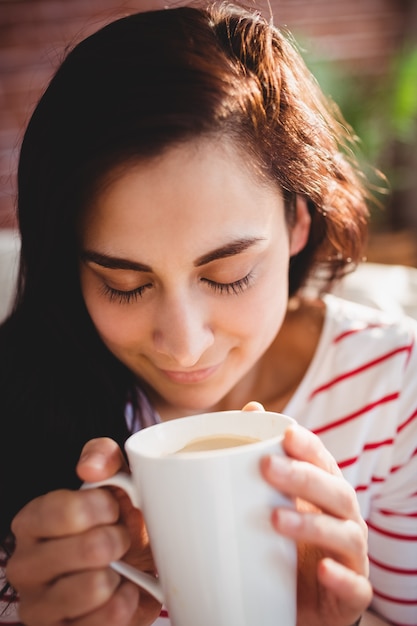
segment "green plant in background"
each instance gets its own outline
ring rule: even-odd
[[[388,101],[390,104],[390,119],[392,124],[393,136],[404,143],[411,143],[415,142],[417,130],[417,45],[411,46],[409,45],[402,51],[394,61],[391,72],[392,78],[392,94]]]
[[[339,106],[345,119],[352,127],[360,140],[357,156],[371,180],[378,187],[377,179],[372,177],[372,167],[381,170],[387,178],[388,188],[375,193],[384,210],[373,214],[373,223],[383,228],[389,217],[389,211],[386,210],[398,194],[416,187],[417,174],[416,167],[417,141],[417,44],[406,43],[392,60],[384,74],[374,76],[355,74],[347,70],[340,64],[314,58],[301,49],[306,62],[323,89]],[[411,209],[416,212],[415,204]]]

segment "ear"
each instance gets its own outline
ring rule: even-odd
[[[296,221],[290,232],[290,256],[295,255],[303,249],[307,242],[310,230],[311,222],[311,217],[308,210],[306,199],[302,196],[297,194],[296,199]]]

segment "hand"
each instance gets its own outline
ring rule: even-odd
[[[367,538],[367,527],[360,514],[355,492],[343,477],[334,459],[316,435],[299,426],[290,426],[285,433],[283,446],[288,457],[269,456],[262,460],[261,470],[265,479],[277,489],[295,499],[297,510],[277,509],[272,512],[272,524],[278,532],[294,539],[298,545],[297,626],[348,626],[354,623],[370,604],[372,596],[372,590],[368,577]]]
[[[61,490],[49,493],[30,502],[15,517],[12,527],[16,540],[16,549],[8,564],[7,571],[8,579],[20,595],[20,619],[28,626],[60,626],[68,621],[73,626],[145,626],[153,623],[159,614],[160,606],[153,598],[110,568],[108,563],[121,558],[146,571],[155,571],[146,531],[140,512],[133,508],[124,492],[116,489],[102,488],[77,491]],[[103,480],[122,470],[127,470],[121,451],[114,441],[104,438],[89,441],[84,448],[76,470],[83,481]]]

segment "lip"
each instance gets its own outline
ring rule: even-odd
[[[209,367],[192,371],[180,371],[160,370],[163,374],[173,382],[183,384],[193,384],[201,382],[209,378],[219,367],[219,365]]]

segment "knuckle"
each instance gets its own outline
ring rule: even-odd
[[[67,520],[71,520],[75,531],[81,532],[99,523],[113,523],[117,521],[119,514],[118,506],[116,501],[107,489],[91,489],[74,492],[66,504],[64,514]]]
[[[356,495],[354,490],[349,483],[344,483],[344,489],[341,489],[339,494],[340,500],[341,511],[344,511],[347,516],[351,517],[352,513],[356,513],[355,505],[356,501]]]
[[[311,482],[312,482],[309,469],[310,470],[309,466],[302,462],[294,461],[292,462],[293,474],[293,478],[296,484],[297,489],[298,493],[305,495],[311,492]]]
[[[55,607],[55,616],[60,625],[78,623],[76,619],[93,611],[97,610],[109,600],[120,582],[120,576],[114,572],[109,568],[97,568],[92,570],[86,571],[70,576],[64,576],[59,578],[55,582],[47,591],[47,597],[42,603],[49,615],[51,606]],[[74,604],[74,581],[77,580],[77,602]]]
[[[107,565],[112,560],[119,557],[124,546],[122,545],[116,527],[104,526],[95,528],[84,534],[80,541],[79,548],[82,560],[90,565],[95,566]]]
[[[340,511],[343,511],[343,517],[350,519],[358,520],[362,518],[360,516],[356,493],[354,489],[350,484],[343,480],[343,489],[340,489],[338,494]]]
[[[110,602],[107,605],[107,616],[110,624],[126,624],[131,623],[131,619],[134,612],[138,606],[138,597],[139,593],[137,589],[135,595],[130,594],[130,603],[126,598],[126,594],[120,593],[120,591],[116,591],[113,595]]]
[[[353,553],[357,554],[361,559],[367,559],[367,543],[365,538],[360,524],[355,521],[351,520],[346,520],[345,525],[346,536],[349,540],[349,544]]]
[[[84,490],[81,492],[85,501],[85,507],[89,514],[94,520],[99,519],[100,521],[104,520],[108,522],[116,522],[120,513],[118,503],[110,489],[106,488],[99,488],[95,489]]]
[[[311,514],[305,518],[305,522],[304,522],[310,538],[312,540],[319,546],[326,545],[329,539],[328,534],[328,529],[327,525],[323,523],[323,516],[320,514]]]
[[[115,589],[115,577],[119,576],[111,571],[113,570],[105,569],[100,569],[93,572],[89,572],[87,575],[83,576],[83,590],[84,596],[90,600],[93,603],[97,605],[106,602]]]

